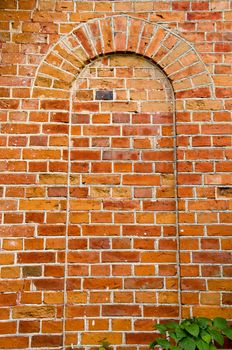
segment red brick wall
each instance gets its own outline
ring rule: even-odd
[[[134,348],[136,344],[148,343],[152,338],[152,325],[158,321],[198,315],[231,317],[230,271],[231,265],[231,172],[231,89],[230,2],[206,1],[163,2],[149,1],[47,1],[1,0],[0,31],[2,39],[1,89],[0,188],[2,209],[0,235],[1,239],[0,324],[0,349],[20,349],[39,348],[60,349],[97,344],[98,340],[107,337],[112,344]]]

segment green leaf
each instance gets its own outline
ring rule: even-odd
[[[207,325],[212,325],[212,321],[208,318],[203,317],[199,317],[197,318],[196,319],[196,320],[198,324],[200,327],[200,328],[205,329],[209,326]]]
[[[176,329],[178,326],[179,328],[179,324],[176,322],[169,322],[165,324],[168,329]]]
[[[176,334],[177,340],[179,341],[183,338],[187,336],[187,334],[182,330],[183,329],[177,328],[175,332]]]
[[[212,344],[209,345],[209,350],[217,350],[217,348]]]
[[[169,350],[170,348],[170,342],[166,339],[161,338],[157,338],[157,344],[158,344],[164,348],[166,349],[164,350]]]
[[[212,338],[210,334],[204,330],[203,329],[200,333],[200,337],[208,344],[210,344]]]
[[[190,319],[187,319],[183,321],[183,323],[182,321],[180,325],[182,329],[183,327],[183,330],[186,326],[191,324]]]
[[[150,347],[149,345],[150,349],[152,349],[157,345],[157,341],[156,340],[154,341],[151,343],[150,342]]]
[[[168,335],[173,339],[176,341],[178,341],[178,339],[176,335],[175,331],[171,330],[169,332],[168,330]]]
[[[224,339],[223,335],[221,335],[218,331],[214,330],[210,330],[210,332],[212,336],[212,337],[218,344],[223,345],[224,343]]]
[[[171,350],[182,350],[178,347],[176,346],[173,346],[172,348],[171,346]]]
[[[202,339],[198,338],[197,340],[196,338],[196,344],[198,349],[201,350],[209,350],[209,344],[205,343]]]
[[[155,326],[157,330],[160,330],[158,331],[162,334],[165,334],[167,330],[167,327],[163,324],[158,324]]]
[[[193,336],[197,337],[199,333],[199,326],[196,324],[189,324],[191,325],[186,325],[185,328],[187,331],[189,333]]]
[[[232,339],[232,328],[226,328],[228,329],[224,329],[223,332],[231,341]]]
[[[187,350],[195,350],[196,346],[195,342],[191,337],[187,337],[183,339],[182,339],[179,344],[180,345],[182,349]]]
[[[216,317],[215,319],[214,317],[213,324],[214,326],[222,330],[228,327],[227,321],[225,319],[220,317]]]

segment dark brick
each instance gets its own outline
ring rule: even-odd
[[[113,91],[103,90],[98,90],[97,92],[96,90],[96,95],[95,99],[98,100],[113,100]]]
[[[218,196],[222,197],[231,198],[232,198],[232,187],[219,187],[218,186],[217,191]]]
[[[23,269],[23,275],[24,277],[35,276],[41,276],[42,272],[42,267],[40,266],[24,266]]]

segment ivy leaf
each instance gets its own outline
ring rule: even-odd
[[[217,328],[222,330],[228,327],[227,321],[223,318],[219,317],[215,317],[217,318],[214,318],[213,323],[213,325]]]
[[[223,332],[231,341],[232,339],[232,328],[226,328],[228,329],[224,329]]]
[[[204,330],[203,329],[200,333],[200,337],[208,344],[210,344],[212,338],[210,334]]]
[[[217,350],[217,348],[212,344],[210,344],[209,349],[210,350]]]
[[[196,344],[198,349],[201,350],[209,350],[209,344],[208,344],[201,339],[199,338],[197,339],[196,340]]]
[[[149,345],[150,349],[152,349],[157,345],[157,341],[156,340],[154,341],[151,343],[150,342],[150,347]]]
[[[166,324],[167,328],[170,329],[175,329],[180,326],[179,325],[179,324],[175,322],[169,322],[167,323]]]
[[[190,319],[187,319],[183,321],[180,325],[181,328],[184,329],[185,329],[185,327],[191,324]]]
[[[195,350],[196,346],[195,342],[191,337],[188,337],[184,338],[184,339],[179,342],[181,343],[179,343],[182,349],[187,350]]]
[[[218,331],[214,330],[210,330],[210,332],[212,336],[212,337],[218,344],[223,345],[224,343],[224,339],[223,335],[221,335]]]
[[[187,335],[181,328],[177,328],[175,332],[176,334],[177,340],[179,341],[183,338],[187,336]]]
[[[186,325],[185,328],[187,331],[189,333],[193,336],[197,337],[199,333],[199,326],[196,324],[189,324],[191,325]]]
[[[164,350],[169,350],[170,348],[170,344],[168,340],[167,339],[159,338],[157,340],[157,344],[163,347],[164,348],[166,349]]]
[[[165,325],[161,324],[158,324],[155,326],[157,330],[160,330],[158,331],[162,334],[165,334],[167,330],[167,327]]]
[[[198,324],[199,324],[200,328],[205,329],[210,325],[212,324],[212,321],[208,318],[203,317],[199,317],[196,319]]]
[[[178,339],[176,335],[175,331],[171,330],[169,332],[168,330],[168,335],[173,339],[176,341],[178,341]]]

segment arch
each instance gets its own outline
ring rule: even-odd
[[[81,24],[68,35],[60,40],[49,52],[38,68],[32,92],[32,98],[49,99],[67,99],[70,93],[70,89],[73,83],[84,66],[92,60],[99,56],[111,53],[120,52],[136,53],[151,60],[161,67],[172,83],[176,99],[181,99],[192,98],[196,99],[209,98],[213,98],[213,86],[211,77],[202,61],[191,44],[169,29],[161,25],[154,24],[142,19],[131,17],[127,15],[117,15],[100,19],[95,19]]]

